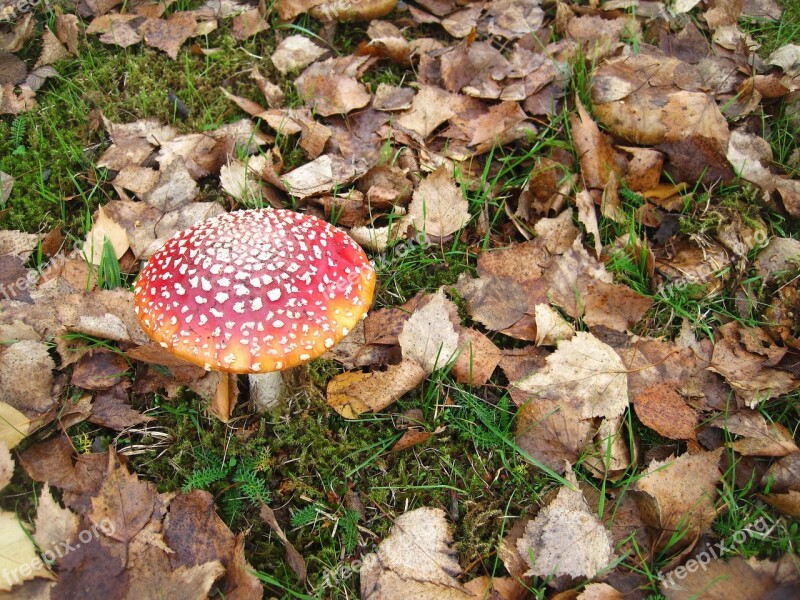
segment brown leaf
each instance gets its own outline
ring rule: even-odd
[[[57,14],[55,18],[55,32],[57,37],[67,48],[70,54],[74,56],[78,56],[78,49],[79,21],[77,15],[71,14]]]
[[[668,600],[687,600],[698,597],[710,600],[726,600],[732,598],[787,598],[796,597],[798,590],[798,579],[796,567],[793,563],[791,554],[776,562],[754,558],[747,559],[737,556],[726,562],[718,558],[710,560],[710,552],[706,551],[698,556],[693,569],[688,568],[689,564],[664,574],[659,587]],[[698,563],[704,568],[698,569]]]
[[[577,215],[578,219],[584,226],[588,234],[593,237],[595,254],[599,258],[602,252],[602,243],[600,235],[595,203],[589,191],[584,189],[576,194],[575,199],[575,204],[577,208]]]
[[[307,578],[306,567],[305,561],[302,556],[289,541],[276,519],[274,513],[271,508],[262,502],[260,512],[261,519],[272,529],[281,541],[284,546],[286,553],[287,562],[300,581],[305,582]]]
[[[411,108],[397,119],[398,125],[417,134],[424,140],[438,127],[456,115],[464,104],[460,97],[433,86],[421,86],[420,90],[413,99]]]
[[[427,374],[414,360],[403,360],[400,364],[389,366],[386,371],[377,371],[370,373],[346,372],[331,379],[327,387],[327,403],[345,418],[354,419],[364,412],[376,412],[388,406],[421,383]]]
[[[792,391],[800,387],[800,381],[796,380],[789,372],[764,366],[765,362],[764,357],[750,351],[738,340],[724,337],[715,343],[711,364],[708,369],[722,375],[731,386],[739,397],[751,408],[755,408],[760,402]]]
[[[472,328],[460,328],[458,342],[460,352],[453,367],[453,374],[458,382],[473,385],[485,385],[489,380],[500,360],[502,355],[500,350],[489,338],[482,333]]]
[[[780,492],[784,492],[792,490],[796,491],[800,491],[800,453],[795,452],[781,458],[773,463],[763,477],[761,483],[766,486],[769,485],[772,490]]]
[[[389,450],[391,452],[400,452],[415,445],[428,441],[435,434],[432,432],[409,428],[403,435]]]
[[[587,188],[604,188],[611,177],[620,176],[625,170],[625,160],[615,149],[606,135],[601,132],[577,97],[576,104],[577,114],[570,115],[570,123],[572,138],[580,163],[582,177]]]
[[[785,456],[797,452],[798,448],[793,440],[792,434],[780,423],[768,422],[762,414],[756,411],[743,409],[735,412],[722,413],[710,421],[710,425],[723,429],[729,433],[741,437],[728,445],[744,456]]]
[[[692,455],[684,454],[676,458],[672,456],[663,461],[654,461],[650,463],[644,476],[637,481],[635,488],[649,495],[654,501],[656,510],[650,525],[660,528],[663,532],[660,542],[660,547],[667,545],[676,531],[686,532],[678,546],[683,547],[692,545],[702,531],[716,519],[715,500],[717,496],[716,486],[720,478],[719,463],[723,448],[710,452],[701,452]]]
[[[118,385],[110,389],[97,394],[91,408],[91,413],[87,420],[91,422],[117,431],[121,431],[131,426],[155,420],[155,417],[145,415],[130,407],[127,391],[122,386]]]
[[[131,473],[111,449],[108,454],[108,465],[105,478],[97,494],[91,498],[91,507],[88,517],[93,524],[113,530],[108,537],[123,543],[128,543],[142,530],[150,519],[156,506],[155,502],[156,490],[152,483],[140,481],[137,475]]]
[[[258,7],[240,13],[233,17],[232,24],[231,33],[236,40],[245,40],[269,28],[269,24],[264,16],[266,11],[263,1]]]
[[[128,370],[128,365],[123,356],[109,350],[97,349],[82,356],[75,365],[70,382],[75,386],[89,390],[104,390],[113,387],[121,380],[121,376]]]
[[[333,58],[314,63],[305,70],[295,81],[298,93],[305,103],[314,113],[324,117],[339,114],[346,114],[357,109],[365,107],[369,103],[371,96],[364,85],[356,80],[357,73],[366,61],[367,57],[346,57],[342,58]]]
[[[410,88],[398,87],[383,83],[379,83],[373,98],[373,107],[378,110],[385,111],[395,111],[406,110],[411,108],[416,92]]]
[[[579,411],[569,403],[533,398],[524,403],[517,416],[516,444],[527,454],[554,471],[562,473],[579,459],[590,440],[594,428],[590,420],[584,419]],[[515,402],[518,396],[512,392]]]
[[[489,276],[475,279],[465,276],[461,276],[456,287],[460,296],[466,300],[469,312],[472,318],[492,330],[500,331],[512,326],[524,316],[527,306],[528,298],[523,287],[510,278]]]
[[[33,69],[43,66],[52,64],[71,55],[48,26],[42,32],[42,49],[39,57]]]
[[[22,340],[5,348],[0,355],[0,400],[32,417],[45,412],[52,408],[57,400],[51,395],[54,382],[53,373],[55,364],[49,353],[49,347],[42,342]]]
[[[654,430],[661,435],[673,439],[696,439],[696,430],[698,423],[698,415],[686,403],[671,385],[661,383],[644,388],[636,397],[634,406],[637,416],[644,425]]]

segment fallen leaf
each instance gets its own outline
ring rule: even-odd
[[[156,491],[151,483],[139,480],[138,476],[129,472],[112,450],[108,452],[108,469],[104,480],[97,494],[92,497],[91,502],[92,508],[88,515],[91,522],[97,525],[103,524],[108,529],[114,529],[108,536],[122,543],[128,543],[142,530],[150,519],[156,507],[155,499]]]
[[[441,509],[424,507],[406,513],[396,518],[389,534],[379,545],[377,551],[364,557],[361,572],[361,599],[366,600],[399,600],[408,598],[454,600],[466,600],[474,597],[466,592],[456,578],[462,571],[457,559],[450,528]]]
[[[724,600],[732,598],[788,598],[795,597],[798,590],[798,578],[796,566],[789,555],[776,562],[769,560],[760,560],[754,557],[749,559],[736,556],[727,561],[716,558],[709,560],[709,552],[699,554],[704,557],[701,568],[688,569],[688,564],[663,574],[659,588],[668,600],[686,600],[699,597],[710,600]],[[695,564],[701,560],[698,555]]]
[[[185,41],[196,34],[198,25],[194,15],[190,12],[175,12],[166,19],[149,19],[141,26],[140,30],[146,45],[162,50],[173,60],[177,60],[178,51]]]
[[[696,439],[696,429],[698,425],[698,415],[675,390],[672,385],[658,383],[643,389],[636,397],[634,407],[637,416],[644,425],[665,437],[672,439]]]
[[[287,562],[300,581],[305,582],[307,578],[305,561],[302,556],[289,541],[276,519],[274,513],[271,508],[262,502],[260,512],[261,519],[272,529],[281,541],[284,546],[286,552]]]
[[[336,187],[348,184],[364,172],[358,172],[356,167],[335,156],[326,154],[297,168],[282,176],[281,180],[290,194],[299,198],[303,198],[332,191]]]
[[[12,406],[4,402],[0,402],[0,442],[4,443],[9,449],[13,448],[23,439],[27,436],[31,429],[31,420],[25,415]]]
[[[570,115],[570,125],[572,137],[581,167],[581,175],[587,188],[605,188],[610,178],[621,175],[625,169],[625,159],[613,147],[608,137],[600,131],[580,101],[576,98],[576,106],[577,114]]]
[[[10,591],[15,584],[33,579],[37,577],[48,578],[53,578],[38,555],[36,548],[28,533],[14,513],[0,510],[0,573],[4,573],[4,577],[0,578],[0,591]]]
[[[413,360],[404,360],[396,365],[390,365],[386,371],[376,371],[369,373],[353,371],[343,373],[332,378],[327,387],[327,403],[345,418],[354,419],[364,412],[376,412],[388,406],[413,389],[423,381],[426,375],[426,371]]]
[[[580,412],[570,403],[545,399],[533,398],[523,400],[516,419],[516,443],[526,454],[547,467],[559,473],[563,473],[581,457],[586,447],[591,441],[594,428],[591,420],[583,418]],[[512,391],[512,396],[519,405],[516,394]]]
[[[459,336],[453,321],[457,319],[457,307],[449,300],[445,298],[443,291],[439,291],[432,295],[429,302],[414,312],[405,323],[398,337],[404,360],[410,360],[420,365],[428,375],[438,369],[443,368],[456,358],[459,350]]]
[[[536,332],[536,346],[556,346],[560,341],[571,339],[575,334],[575,330],[557,311],[547,304],[540,303],[535,306]]]
[[[1,171],[0,172],[0,206],[3,206],[7,202],[11,195],[14,185],[14,178],[10,175]]]
[[[273,64],[278,71],[284,74],[304,68],[326,54],[327,50],[318,46],[305,36],[299,35],[292,35],[282,40],[278,45],[270,57]]]
[[[14,462],[11,456],[9,447],[4,439],[0,439],[0,491],[8,485],[12,478],[14,470]]]
[[[650,525],[663,531],[658,547],[669,545],[676,532],[685,532],[680,541],[671,550],[693,545],[700,533],[713,523],[717,515],[715,505],[717,495],[716,486],[720,479],[719,463],[723,448],[708,452],[701,452],[694,454],[684,454],[676,458],[673,455],[662,461],[653,461],[649,464],[645,473],[635,484],[635,489],[646,493],[654,502],[654,512]]]
[[[464,227],[470,219],[469,206],[461,191],[454,181],[446,167],[442,166],[420,182],[413,194],[413,199],[409,207],[408,212],[417,230],[422,231],[427,235],[442,238],[454,233]]]
[[[761,481],[762,485],[769,486],[771,490],[779,492],[794,491],[800,491],[800,453],[795,452],[785,456],[774,462],[763,476]]]
[[[556,577],[548,584],[557,586],[557,578],[593,578],[610,564],[614,556],[614,550],[610,534],[591,509],[579,488],[574,474],[568,469],[566,477],[572,486],[562,486],[551,503],[540,510],[538,515],[527,524],[524,536],[517,541],[517,549],[530,568],[526,574],[547,578]]]
[[[34,528],[33,538],[39,548],[43,553],[48,551],[53,552],[58,549],[63,542],[68,542],[76,538],[78,534],[79,521],[78,516],[67,508],[63,508],[54,500],[49,485],[46,481],[39,496]]]
[[[458,342],[460,351],[453,367],[453,374],[458,382],[473,385],[486,385],[502,357],[500,349],[484,334],[472,328],[462,328],[459,332]]]
[[[573,405],[583,419],[598,417],[615,417],[623,414],[628,405],[627,384],[627,370],[619,357],[612,348],[589,333],[578,331],[572,339],[561,342],[555,352],[548,357],[546,366],[515,382],[515,387],[538,398],[559,401]]]
[[[371,96],[364,85],[356,80],[355,76],[368,57],[346,57],[342,58],[333,58],[314,63],[305,70],[295,81],[298,93],[310,109],[316,114],[325,117],[337,114],[345,114],[364,107],[369,103]]]
[[[117,260],[122,257],[129,247],[129,243],[126,231],[109,217],[101,206],[96,213],[92,228],[88,234],[83,247],[83,253],[91,263],[96,266],[101,264],[104,247],[106,239],[110,242]]]
[[[57,400],[52,393],[54,381],[53,374],[56,365],[49,353],[49,346],[43,342],[23,340],[6,347],[0,356],[0,401],[26,413],[31,417],[47,412]]]

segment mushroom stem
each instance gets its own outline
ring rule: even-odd
[[[250,396],[258,413],[266,413],[271,411],[278,405],[283,396],[284,384],[281,371],[275,371],[261,374],[251,374],[248,376],[250,388]]]

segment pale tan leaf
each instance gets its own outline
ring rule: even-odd
[[[9,447],[4,439],[0,439],[0,491],[10,483],[14,469],[14,462],[11,456]]]
[[[409,207],[408,212],[417,230],[424,231],[428,236],[444,237],[453,233],[464,227],[470,219],[469,206],[460,189],[456,184],[445,166],[441,166],[419,184],[413,195],[413,199]]]
[[[298,35],[293,35],[282,40],[270,57],[275,68],[280,72],[284,74],[304,68],[324,55],[328,51],[309,40],[306,36]]]
[[[554,577],[593,578],[611,563],[614,555],[612,537],[591,509],[579,488],[574,474],[569,470],[566,476],[572,487],[562,486],[554,500],[540,511],[536,518],[528,523],[524,537],[517,541],[517,549],[530,568],[527,574],[545,578]]]
[[[52,497],[48,483],[46,481],[40,495],[34,524],[35,528],[33,539],[42,551],[58,549],[60,543],[72,540],[78,535],[79,517],[67,508],[62,508]]]
[[[554,309],[549,305],[541,303],[535,306],[536,334],[535,345],[555,346],[558,342],[572,338],[575,334],[575,329]]]
[[[423,308],[417,309],[405,323],[401,332],[398,337],[404,359],[411,360],[420,365],[427,373],[431,373],[435,370],[442,368],[455,358],[458,351],[459,337],[452,320],[453,315],[457,315],[457,309],[451,301],[445,298],[443,291],[439,290]]]
[[[366,600],[406,600],[410,598],[421,600],[466,600],[474,597],[465,591],[456,578],[462,571],[457,559],[456,551],[452,546],[452,535],[444,513],[441,509],[424,507],[405,513],[397,518],[389,534],[379,545],[377,552],[365,556],[361,573],[361,599]]]
[[[547,366],[514,383],[517,388],[537,397],[567,402],[575,406],[582,418],[605,417],[615,417],[622,414],[628,405],[627,386],[627,371],[619,357],[612,348],[587,332],[577,332],[573,338],[560,343],[557,350],[547,358]]]
[[[110,242],[117,260],[129,249],[129,243],[127,233],[125,229],[109,217],[101,205],[96,214],[92,228],[88,234],[83,246],[83,254],[91,264],[96,266],[100,265],[104,246],[106,238]]]
[[[5,402],[0,402],[0,442],[3,442],[9,449],[13,448],[30,432],[31,422],[27,416]]]
[[[10,591],[13,583],[17,583],[27,581],[36,577],[54,578],[52,574],[48,571],[39,557],[35,545],[15,514],[11,512],[1,511],[0,516],[0,572],[11,576],[9,577],[0,577],[0,591]]]

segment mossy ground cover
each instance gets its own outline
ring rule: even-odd
[[[83,422],[67,430],[78,451],[100,450],[112,443],[129,456],[132,468],[164,492],[199,487],[213,491],[221,515],[235,532],[250,530],[246,547],[248,561],[267,578],[268,595],[302,594],[276,540],[258,517],[257,500],[264,500],[284,515],[302,514],[287,535],[308,562],[310,589],[321,598],[351,598],[358,595],[358,576],[331,578],[329,574],[359,558],[387,533],[392,523],[389,515],[428,505],[445,509],[453,520],[461,563],[476,573],[503,574],[496,548],[512,518],[527,513],[556,483],[526,461],[514,445],[514,415],[501,374],[479,390],[456,384],[446,372],[432,378],[384,412],[348,422],[325,405],[324,387],[341,367],[322,358],[295,372],[286,410],[274,415],[256,416],[239,406],[229,428],[207,415],[202,399],[189,392],[171,400],[153,394],[134,399],[134,407],[158,418],[154,425],[121,435]],[[256,61],[287,94],[288,105],[300,103],[291,80],[268,68],[267,58],[276,46],[275,32],[288,28],[274,20],[272,30],[243,42],[233,40],[227,26],[195,41],[200,47],[219,51],[204,56],[183,47],[176,62],[140,44],[124,50],[90,39],[81,41],[81,56],[56,64],[59,74],[38,93],[39,108],[30,114],[0,117],[0,169],[15,176],[14,198],[1,212],[0,227],[41,233],[59,226],[71,240],[83,240],[96,208],[115,197],[104,170],[94,166],[107,143],[99,114],[117,123],[152,117],[183,132],[206,131],[244,116],[219,90],[259,101],[258,90],[246,74]],[[438,246],[409,245],[408,251],[375,256],[380,284],[376,307],[398,306],[419,293],[454,285],[461,273],[474,273],[476,254],[494,235],[511,230],[502,199],[523,184],[537,154],[556,147],[573,153],[565,112],[542,124],[544,136],[494,152],[480,184],[467,192],[474,214],[487,207],[490,226],[484,235],[457,239]],[[684,316],[707,328],[737,314],[729,289],[714,297],[659,297],[641,333],[674,334]],[[718,226],[722,208],[750,218],[753,204],[746,188],[738,187],[716,197],[711,209],[698,200],[689,204],[681,224],[686,233],[703,233]],[[0,495],[0,504],[28,521],[33,517],[38,486],[19,473]],[[728,484],[730,513],[715,525],[721,538],[737,530],[756,508],[743,485],[732,478]],[[797,34],[799,5],[790,3],[780,24],[751,23],[752,33],[765,41],[765,52]],[[388,450],[402,436],[401,415],[411,409],[421,411],[423,429],[436,433],[428,443],[394,454]],[[787,165],[798,143],[788,114],[778,106],[771,139],[778,163]],[[740,551],[777,556],[800,545],[800,532],[794,523],[770,545],[750,538]],[[762,405],[763,413],[796,433],[798,421],[797,396]],[[373,90],[381,83],[397,84],[414,81],[414,72],[394,66],[370,71],[363,79]],[[355,24],[339,27],[332,46],[340,54],[352,52],[365,37],[365,27]],[[633,194],[626,201],[627,223],[602,222],[605,243],[637,225],[633,216],[640,203]],[[629,427],[642,453],[668,442],[630,416]],[[635,260],[612,267],[618,279],[645,293],[641,266]],[[573,66],[571,87],[590,106],[588,88],[591,66],[582,59]],[[779,215],[759,211],[771,234],[796,235],[799,227]],[[304,158],[293,139],[278,139],[287,167],[298,165]],[[291,29],[321,36],[321,24],[304,16]],[[360,495],[366,520],[353,520],[352,492]],[[178,117],[169,93],[178,97],[190,111],[186,120]],[[53,426],[24,441],[20,449],[55,434]],[[203,189],[203,199],[225,201],[214,185]],[[499,334],[494,342],[509,348],[520,344]],[[43,13],[36,27],[42,28],[51,16]]]

